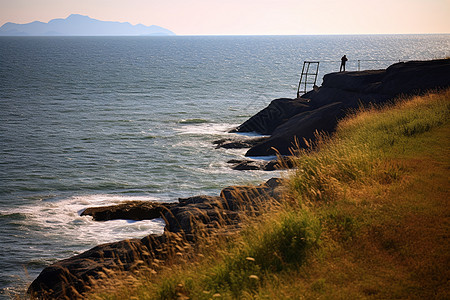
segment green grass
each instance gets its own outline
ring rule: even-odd
[[[395,104],[380,108],[361,109],[341,122],[335,135],[331,137],[321,137],[314,150],[300,151],[295,163],[297,167],[287,175],[287,192],[281,203],[276,202],[257,217],[249,217],[241,232],[226,238],[206,238],[190,256],[175,260],[154,274],[147,273],[131,278],[123,274],[111,279],[112,283],[90,295],[92,299],[336,299],[450,299],[449,271],[450,251],[448,238],[450,223],[449,196],[450,142],[450,90],[409,99],[398,100]]]

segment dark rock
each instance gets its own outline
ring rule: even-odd
[[[220,205],[222,201],[221,197],[213,196],[202,195],[200,196],[196,196],[185,198],[179,198],[179,203],[176,207],[180,207],[193,204],[199,204],[216,205]]]
[[[164,218],[166,222],[166,231],[170,232],[181,233],[189,240],[193,240],[197,236],[212,229],[224,227],[228,228],[239,227],[240,218],[243,211],[256,211],[261,202],[269,202],[269,199],[280,199],[282,179],[270,179],[265,183],[258,186],[233,186],[222,189],[220,197],[214,196],[198,196],[187,198],[180,198],[179,203],[164,214]]]
[[[269,203],[273,200],[280,200],[283,193],[282,187],[283,181],[281,178],[271,178],[266,182],[258,186],[233,186],[227,187],[222,190],[220,196],[227,201],[226,202],[227,207],[232,210],[249,211],[257,211],[260,205],[265,203]]]
[[[393,97],[389,95],[369,93],[370,94],[362,94],[357,92],[344,90],[330,87],[322,87],[319,92],[312,92],[308,93],[312,100],[311,106],[315,109],[337,102],[342,102],[347,109],[354,108],[371,103],[375,104],[379,103],[383,103],[393,98]]]
[[[440,59],[442,60],[422,61],[412,61],[394,64],[386,69],[386,74],[381,81],[380,89],[380,93],[390,94],[396,96],[401,94],[406,95],[413,95],[425,93],[430,90],[450,88],[450,59]]]
[[[234,149],[249,148],[250,148],[259,143],[267,139],[269,137],[257,137],[255,138],[240,138],[242,139],[234,138],[218,140],[213,143],[217,145],[216,148]]]
[[[296,99],[281,98],[272,101],[267,107],[230,132],[256,132],[260,134],[271,134],[275,128],[293,116],[301,112],[310,110],[311,108],[308,103],[308,99]]]
[[[227,204],[222,197],[206,196],[194,196],[196,197],[184,198],[179,199],[180,204],[172,208],[164,214],[164,219],[166,223],[166,231],[172,232],[181,233],[189,240],[192,240],[196,234],[199,234],[199,231],[204,231],[225,226],[237,225],[239,221],[239,212],[235,211],[229,209]]]
[[[277,160],[272,160],[268,161],[260,160],[231,160],[226,163],[234,164],[233,165],[232,169],[237,170],[255,170],[272,171],[276,170],[292,168],[293,166],[292,159],[289,157],[281,157]]]
[[[163,254],[156,251],[151,251],[167,241],[167,237],[151,235],[142,240],[134,239],[100,245],[78,255],[58,262],[44,269],[37,278],[33,281],[28,290],[29,294],[39,299],[79,299],[81,294],[89,289],[90,284],[94,281],[101,278],[105,270],[114,271],[132,271],[149,264],[156,258],[162,258]]]
[[[270,162],[265,161],[247,160],[232,160],[227,162],[233,165],[232,169],[237,170],[243,171],[244,170],[266,170],[266,165]]]
[[[160,203],[145,201],[130,201],[120,204],[111,206],[97,207],[92,207],[88,208],[81,213],[81,216],[85,216],[87,215],[92,216],[95,221],[105,221],[118,219],[135,220],[149,220],[161,217],[164,212],[174,205],[173,203]]]
[[[383,69],[381,70],[371,70],[352,72],[346,72],[332,73],[324,75],[323,80],[322,87],[339,89],[341,90],[359,93],[366,93],[366,90],[370,89],[370,88],[373,83],[380,82],[385,75],[387,70]]]
[[[263,170],[267,171],[271,171],[285,169],[290,169],[295,167],[294,161],[296,157],[288,156],[282,156],[284,157],[279,157],[278,160],[273,160],[268,162],[265,166]]]
[[[273,171],[282,169],[287,168],[281,163],[280,165],[280,161],[276,160],[271,160],[265,164],[263,169],[261,170],[268,171]]]
[[[332,88],[364,94],[378,94],[387,95],[394,97],[401,94],[405,95],[418,94],[423,93],[430,90],[446,88],[450,86],[450,59],[441,59],[442,60],[400,62],[392,65],[384,70],[370,70],[354,72],[343,72],[326,74],[323,79],[323,83],[321,88]],[[314,103],[314,97],[308,96]]]
[[[297,147],[304,148],[308,146],[305,142],[306,141],[314,140],[316,132],[329,132],[333,131],[337,124],[338,120],[344,115],[344,111],[342,109],[344,105],[340,102],[336,102],[322,107],[309,112],[302,113],[292,118],[287,122],[276,129],[271,137],[266,141],[254,147],[247,151],[246,156],[265,156],[274,155],[278,153],[285,155],[291,154]]]
[[[234,170],[244,171],[245,170],[263,170],[266,164],[255,161],[246,160],[239,163],[234,166],[233,167]]]

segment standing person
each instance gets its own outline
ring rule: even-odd
[[[345,73],[345,67],[346,63],[348,60],[345,54],[341,59],[340,72],[344,71]]]

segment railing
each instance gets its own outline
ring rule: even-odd
[[[349,64],[356,63],[357,63],[357,71],[360,71],[361,69],[361,62],[388,62],[393,64],[396,63],[406,61],[404,60],[399,59],[395,60],[391,59],[390,60],[376,59],[356,59],[358,60],[349,59],[346,63],[347,67]],[[336,63],[336,69],[340,69],[339,68],[341,61],[342,60],[320,60],[320,63]]]
[[[357,60],[358,66],[358,71],[360,71],[360,66],[361,62],[401,62],[403,61],[399,59],[398,61],[396,60],[358,60],[360,59]]]

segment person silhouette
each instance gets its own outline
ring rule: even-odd
[[[345,67],[346,63],[348,60],[345,54],[341,59],[340,72],[344,71],[345,73]]]

